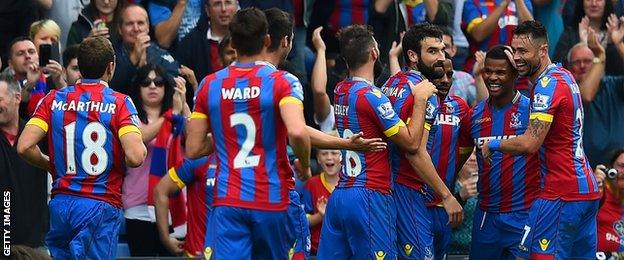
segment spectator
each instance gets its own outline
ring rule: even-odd
[[[154,35],[159,46],[165,49],[174,50],[174,46],[186,36],[198,23],[202,14],[202,2],[211,0],[150,0],[147,5],[150,21],[154,29]],[[220,0],[216,2],[234,2],[237,0]]]
[[[624,60],[618,54],[617,48],[614,42],[610,39],[607,25],[609,17],[614,13],[612,0],[578,0],[575,9],[574,20],[571,25],[567,26],[559,41],[556,46],[556,51],[553,60],[556,62],[566,62],[566,56],[571,48],[577,43],[587,43],[587,37],[588,29],[591,28],[596,32],[599,42],[606,50],[606,61],[605,75],[624,75]]]
[[[149,35],[149,25],[147,12],[141,7],[137,5],[129,5],[122,10],[120,19],[119,30],[121,40],[115,44],[115,52],[117,64],[113,80],[111,82],[111,87],[123,93],[129,93],[132,79],[135,75],[138,67],[148,64],[153,64],[162,67],[172,77],[179,75],[179,65],[169,52],[158,47],[151,39]]]
[[[597,256],[602,253],[605,257],[596,259],[614,259],[617,253],[622,253],[622,249],[621,242],[624,237],[622,233],[622,221],[624,221],[624,149],[620,148],[613,153],[609,161],[605,161],[608,167],[615,170],[615,174],[614,178],[607,178],[605,173],[606,169],[605,165],[601,164],[596,167],[595,172],[599,183],[605,183],[602,186],[603,192],[602,203],[597,216],[597,238],[598,242],[597,249]]]
[[[232,47],[231,42],[231,38],[228,34],[228,36],[224,37],[220,43],[219,44],[218,53],[219,51],[219,62],[222,67],[225,67],[230,65],[237,59],[237,55],[236,50]]]
[[[339,172],[341,171],[342,155],[340,150],[335,150],[319,149],[317,152],[317,160],[323,171],[319,174],[308,180],[305,185],[303,199],[308,220],[310,222],[311,238],[311,254],[316,255],[318,247],[323,218],[325,214],[326,205],[329,198],[339,180]]]
[[[388,63],[388,52],[391,47],[393,41],[400,41],[399,37],[400,33],[405,32],[411,26],[419,23],[428,22],[442,27],[446,27],[450,25],[452,20],[453,10],[452,4],[450,0],[439,0],[411,1],[385,0],[379,0],[374,2],[369,23],[373,26],[376,38],[380,46],[380,50],[382,54],[381,59],[383,63]]]
[[[206,76],[222,68],[219,59],[218,46],[223,37],[228,34],[228,26],[233,16],[236,12],[238,8],[237,2],[233,0],[206,0],[203,10],[210,19],[210,24],[200,24],[195,28],[180,42],[175,54],[177,60],[182,64],[194,71],[198,81],[200,81]]]
[[[570,0],[534,0],[533,3],[536,7],[533,12],[535,20],[540,21],[547,28],[549,43],[548,41],[549,46],[556,46],[561,35],[564,29],[564,24],[561,10],[565,1],[570,2]],[[549,48],[549,56],[553,57],[555,53],[555,48]]]
[[[20,86],[18,82],[9,75],[0,74],[0,190],[4,193],[4,197],[10,201],[10,226],[5,226],[10,233],[11,246],[22,245],[35,248],[44,246],[44,236],[48,228],[47,183],[47,172],[32,165],[18,156],[16,145],[17,138],[25,126],[25,121],[21,120],[18,113],[21,99]],[[5,211],[8,207],[3,207]]]
[[[466,72],[459,70],[455,70],[455,66],[453,66],[453,74],[451,88],[448,94],[450,96],[457,96],[461,98],[465,101],[472,107],[478,102],[476,92],[475,80],[472,75]],[[454,43],[454,39],[452,33],[447,29],[443,27],[443,41],[445,45],[446,49],[445,50],[452,59],[457,54],[458,48]]]
[[[327,72],[325,51],[326,49],[325,44],[322,39],[320,33],[323,27],[319,27],[314,30],[312,38],[313,45],[317,52],[315,63],[312,71],[311,86],[313,94],[314,123],[318,125],[320,130],[324,132],[329,132],[335,128],[335,120],[333,108],[328,94],[327,93]]]
[[[56,50],[51,50],[50,60],[47,61],[46,69],[44,72],[49,74],[48,78],[52,80],[55,88],[64,88],[67,84],[63,77],[60,53],[60,27],[53,20],[41,20],[33,23],[30,28],[29,35],[30,38],[33,42],[37,51],[39,51],[42,44],[48,44],[52,45],[51,48],[56,48]],[[60,55],[55,57],[55,53]]]
[[[465,0],[453,0],[454,13],[452,27],[452,34],[457,51],[456,52],[452,59],[453,67],[454,71],[459,71],[463,69],[465,62],[469,55],[469,44],[467,39],[464,33],[461,28],[462,18],[463,9]]]
[[[9,61],[8,59],[9,67],[4,71],[12,76],[21,84],[21,93],[20,118],[28,119],[39,101],[31,101],[31,95],[36,88],[40,91],[41,97],[50,90],[63,83],[55,81],[63,78],[51,73],[51,77],[56,80],[45,80],[43,72],[49,71],[53,73],[58,73],[62,71],[57,68],[52,68],[52,62],[43,68],[38,68],[38,61],[39,57],[34,44],[29,38],[23,37],[18,37],[10,44]]]
[[[86,6],[79,15],[77,20],[73,22],[69,30],[66,44],[68,46],[81,43],[85,37],[106,36],[114,44],[116,43],[119,37],[119,29],[117,25],[121,19],[121,11],[123,10],[123,6],[127,3],[125,0],[91,0],[91,3]]]
[[[478,1],[465,1],[463,8],[462,19],[462,27],[469,42],[470,53],[474,54],[468,57],[464,66],[464,71],[471,71],[475,61],[474,53],[477,51],[486,51],[495,46],[501,44],[509,45],[511,43],[512,33],[518,23],[529,20],[533,20],[532,12],[534,11],[530,0],[480,0]]]
[[[63,72],[67,85],[74,85],[81,77],[78,65],[77,57],[78,55],[79,45],[72,45],[67,48],[63,53]]]
[[[84,8],[90,1],[80,0],[52,0],[52,5],[49,11],[47,12],[46,17],[58,23],[58,24],[61,29],[61,34],[60,39],[65,41],[63,42],[67,44],[68,37],[71,26],[79,17]],[[63,45],[61,50],[63,51],[69,46]]]
[[[585,151],[591,166],[606,162],[608,158],[604,151],[609,151],[624,146],[624,109],[624,92],[622,87],[624,83],[624,76],[605,76],[605,61],[606,55],[604,47],[599,44],[592,28],[587,44],[576,44],[570,51],[568,62],[568,68],[578,83],[584,105],[585,118],[584,123],[584,136],[583,143]],[[624,27],[620,27],[620,31],[624,32]],[[623,60],[624,56],[620,56]]]
[[[122,198],[126,223],[126,233],[128,237],[128,244],[131,256],[170,256],[170,253],[159,238],[154,212],[149,210],[148,199],[149,193],[152,189],[149,179],[153,164],[157,161],[166,161],[168,152],[160,154],[154,151],[159,148],[156,142],[161,129],[165,131],[171,131],[171,123],[168,129],[164,126],[167,120],[172,120],[172,115],[180,114],[189,115],[189,110],[180,103],[180,94],[183,98],[185,88],[180,88],[181,78],[175,80],[170,78],[164,70],[156,65],[149,64],[139,68],[132,82],[131,97],[136,104],[138,117],[140,121],[139,128],[142,133],[142,139],[147,147],[147,156],[144,163],[139,168],[128,168],[124,181]],[[176,152],[172,148],[169,152]]]

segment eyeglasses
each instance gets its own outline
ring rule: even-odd
[[[140,82],[140,86],[143,87],[149,87],[153,82],[156,87],[164,87],[164,79],[161,77],[155,77],[154,79],[146,78],[142,81]]]
[[[593,60],[591,59],[581,59],[577,60],[574,60],[569,63],[573,66],[578,66],[582,64],[587,65],[592,64]]]

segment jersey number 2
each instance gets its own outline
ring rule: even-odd
[[[106,130],[102,124],[98,122],[91,122],[85,126],[81,136],[84,147],[80,156],[82,169],[89,175],[99,175],[105,171],[108,164],[108,154],[104,148],[107,139]],[[74,152],[75,150],[75,133],[76,123],[72,122],[64,127],[65,131],[67,168],[67,174],[76,174],[76,160]],[[96,162],[93,164],[92,156],[96,156]],[[95,133],[95,141],[93,138]]]
[[[260,159],[260,155],[250,155],[251,151],[255,145],[256,133],[256,127],[252,117],[245,113],[236,113],[230,116],[230,123],[231,127],[236,127],[234,126],[241,125],[245,127],[246,133],[246,137],[242,145],[240,151],[236,155],[234,159],[234,169],[253,167],[258,166]]]

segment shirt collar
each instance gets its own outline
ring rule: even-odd
[[[212,31],[210,27],[209,27],[207,31],[207,32],[206,36],[208,40],[210,40],[215,41],[220,43],[223,37],[219,37],[212,34]]]

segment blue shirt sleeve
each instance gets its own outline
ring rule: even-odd
[[[149,14],[150,22],[152,26],[156,26],[157,24],[166,20],[170,17],[172,12],[165,6],[157,4],[150,2],[148,5],[148,10]]]
[[[389,137],[392,136],[398,132],[399,127],[405,126],[404,122],[400,119],[398,115],[394,110],[393,106],[389,100],[382,92],[377,89],[373,88],[365,93],[364,96],[374,112],[373,116],[382,127],[385,135]]]

